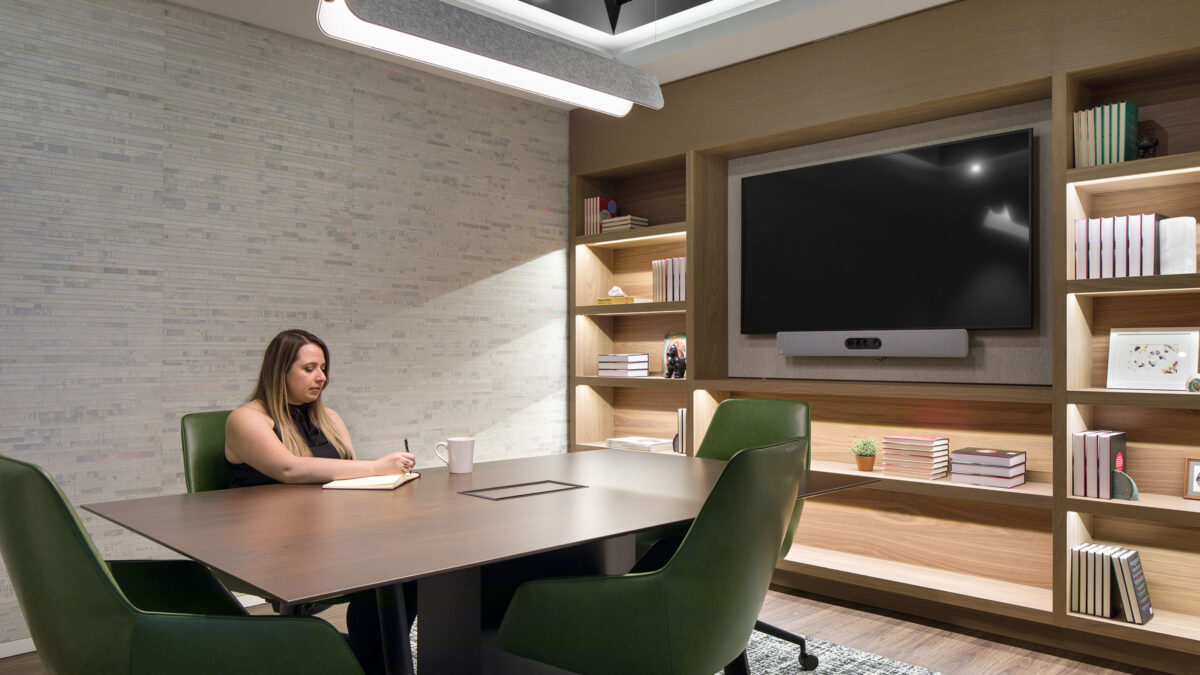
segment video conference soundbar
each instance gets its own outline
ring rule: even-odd
[[[968,338],[966,329],[940,329],[936,330],[833,331],[780,332],[776,334],[778,354],[789,356],[852,356],[880,358],[885,357],[966,357],[968,352]]]

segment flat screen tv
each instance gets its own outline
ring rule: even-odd
[[[808,331],[950,329],[1026,329],[1032,327],[1032,240],[1033,132],[1029,129],[745,177],[741,186],[742,245],[741,332],[746,334]]]

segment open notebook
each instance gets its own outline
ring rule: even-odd
[[[360,489],[391,490],[421,476],[418,472],[410,472],[405,474],[381,475],[338,480],[332,481],[323,485],[324,489]]]

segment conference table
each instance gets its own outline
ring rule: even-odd
[[[626,572],[633,563],[633,534],[645,529],[686,522],[695,517],[726,462],[647,452],[608,449],[476,463],[471,473],[451,474],[444,468],[421,469],[421,477],[394,490],[326,490],[317,485],[273,485],[92,504],[82,507],[179,553],[239,579],[281,601],[283,608],[374,588],[382,599],[399,600],[396,583],[418,580],[419,630],[417,661],[423,673],[561,672],[500,651],[494,644],[495,629],[512,589],[526,579],[563,574],[609,574]],[[803,476],[800,498],[875,481],[871,478],[811,471]],[[412,668],[407,639],[389,640],[388,672],[407,672]],[[384,626],[399,636],[399,626]]]

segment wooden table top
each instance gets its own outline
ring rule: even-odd
[[[478,463],[471,474],[451,474],[444,468],[421,469],[422,477],[394,490],[323,490],[317,485],[274,485],[93,504],[83,508],[290,603],[307,602],[392,583],[472,567],[693,519],[726,462],[624,450],[600,450]],[[583,484],[587,488],[495,501],[459,494],[463,491],[540,480],[553,480]],[[831,490],[866,480],[853,476],[809,472],[801,496]]]

